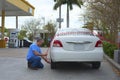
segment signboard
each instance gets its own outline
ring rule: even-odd
[[[10,39],[14,39],[18,37],[18,36],[17,32],[11,32],[10,35]]]
[[[63,19],[61,18],[62,19],[58,18],[57,17],[57,22],[63,22]]]

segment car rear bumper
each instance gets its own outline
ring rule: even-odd
[[[67,51],[62,48],[53,48],[55,49],[51,49],[50,54],[50,56],[53,62],[99,62],[103,60],[103,52],[102,48],[97,48],[91,51]]]

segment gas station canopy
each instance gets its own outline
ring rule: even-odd
[[[0,16],[2,16],[2,10],[6,11],[5,12],[5,16],[30,16],[34,15],[34,10],[35,8],[25,0],[0,0]]]
[[[4,33],[5,21],[5,17],[8,16],[16,16],[16,28],[18,28],[18,16],[33,16],[34,14],[34,10],[35,8],[25,0],[0,0],[0,9],[1,23],[1,28],[0,26],[1,29],[2,37],[0,41],[0,48],[4,48],[5,46]]]

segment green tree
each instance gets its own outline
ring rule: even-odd
[[[119,17],[120,11],[120,0],[88,0],[90,1],[86,0],[87,3],[88,1],[87,9],[87,13],[86,17],[90,19],[88,20],[94,21],[92,22],[96,23],[98,29],[99,27],[103,32],[104,33],[106,34],[104,35],[108,35],[104,37],[108,37],[108,39],[115,43],[116,41],[117,36],[118,32],[119,30],[120,32],[120,15]],[[109,37],[107,36],[109,35]]]
[[[83,28],[87,28],[91,30],[92,31],[93,31],[94,23],[92,22],[87,22],[83,27]]]
[[[55,11],[59,6],[66,4],[67,4],[67,27],[69,27],[69,9],[72,10],[73,9],[73,5],[76,5],[81,8],[81,4],[82,6],[83,4],[82,0],[53,0],[56,2],[54,6]]]
[[[47,23],[43,28],[43,29],[48,31],[49,33],[48,37],[49,36],[52,36],[53,37],[55,33],[56,24],[50,21],[50,22]]]
[[[44,35],[46,35],[44,45],[45,45],[49,46],[50,44],[51,39],[54,37],[56,28],[56,23],[54,23],[51,21],[49,21],[43,28],[43,29],[48,31],[49,32]]]
[[[18,34],[18,39],[22,40],[24,37],[27,37],[26,33],[28,32],[24,30],[20,30],[20,32]]]
[[[36,36],[36,30],[39,30],[41,28],[42,24],[41,19],[31,19],[27,21],[25,21],[25,22],[21,27],[21,29],[27,31],[28,37],[31,39],[29,40],[33,40],[34,36],[35,34]]]
[[[9,32],[7,28],[5,28],[4,33],[4,35],[8,37],[9,36]],[[0,31],[1,33],[1,29],[0,27]]]

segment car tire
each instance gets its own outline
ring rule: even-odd
[[[101,62],[93,62],[92,64],[92,68],[95,69],[99,69],[101,65]]]
[[[51,60],[51,69],[56,69],[56,63]]]

